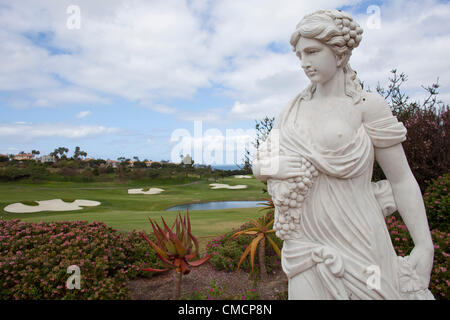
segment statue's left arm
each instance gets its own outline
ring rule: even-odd
[[[396,144],[385,148],[375,147],[375,159],[379,164],[391,185],[398,212],[405,223],[414,242],[415,246],[409,257],[409,261],[424,281],[424,286],[428,287],[431,272],[433,263],[434,249],[428,223],[424,204],[419,186],[410,168],[401,143]],[[389,107],[382,97],[372,94],[365,109],[364,120],[369,122],[393,116]]]

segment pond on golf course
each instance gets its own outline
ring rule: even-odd
[[[175,206],[167,208],[166,211],[183,211],[187,209],[192,210],[215,210],[220,209],[241,208],[264,207],[261,203],[265,200],[260,200],[258,201],[216,201],[199,203],[195,203],[180,205]]]

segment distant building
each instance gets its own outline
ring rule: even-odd
[[[110,166],[114,168],[116,168],[120,165],[120,161],[112,160],[106,160],[106,166]]]
[[[29,153],[24,153],[22,154],[18,154],[13,156],[13,159],[16,160],[32,160],[34,156],[33,154]]]
[[[153,162],[154,161],[145,161],[146,166],[149,167],[150,167]]]
[[[42,162],[40,163],[56,162],[56,160],[55,156],[49,155],[45,155],[35,160]]]
[[[188,165],[192,164],[192,158],[188,153],[182,160],[182,164]]]

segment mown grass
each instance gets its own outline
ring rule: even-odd
[[[24,221],[37,222],[86,220],[90,222],[95,221],[101,221],[120,231],[144,230],[150,231],[149,218],[161,221],[161,215],[170,224],[178,213],[174,211],[165,211],[166,208],[176,205],[198,202],[240,200],[261,200],[268,195],[262,193],[263,184],[255,179],[237,179],[233,177],[221,179],[219,182],[231,185],[244,184],[248,185],[248,189],[232,190],[222,189],[212,190],[208,185],[214,181],[201,180],[192,184],[173,185],[171,181],[154,185],[132,182],[124,184],[116,184],[109,182],[101,183],[49,182],[35,184],[31,183],[0,183],[0,216],[4,219],[14,219],[18,218]],[[239,226],[247,220],[262,215],[258,208],[241,208],[237,209],[211,210],[200,210],[190,211],[192,227],[195,235],[201,238],[202,245],[210,238],[229,231],[233,228]],[[82,199],[100,201],[101,205],[97,207],[86,207],[82,210],[77,211],[26,213],[8,213],[2,209],[12,203],[19,202],[30,204],[37,200],[50,200],[52,199],[63,199],[71,202],[76,199]],[[135,188],[143,188],[147,190],[150,186],[165,189],[163,193],[155,195],[128,195],[128,189]]]

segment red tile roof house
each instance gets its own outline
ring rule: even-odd
[[[33,154],[29,153],[25,153],[23,154],[18,154],[13,156],[13,159],[16,160],[32,160],[34,156]]]

